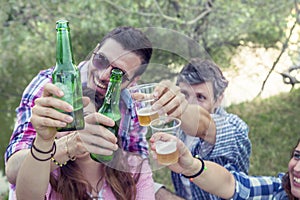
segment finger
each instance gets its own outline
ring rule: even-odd
[[[90,98],[88,97],[83,96],[82,99],[84,108],[85,107],[90,103]]]
[[[154,96],[157,100],[158,99],[167,91],[171,84],[171,82],[167,80],[163,80],[165,81],[161,81],[155,88],[154,92]]]
[[[55,85],[51,83],[46,83],[48,84],[45,84],[42,96],[45,97],[51,96],[54,95],[60,97],[62,97],[64,94],[62,90],[58,87]]]
[[[34,106],[32,109],[32,113],[37,117],[42,117],[50,119],[57,121],[68,123],[71,123],[73,120],[73,118],[69,115],[62,113],[50,107]]]
[[[180,93],[163,107],[163,109],[169,116],[178,117],[182,115],[186,108],[188,104],[187,100],[186,100],[184,95],[181,93]]]
[[[154,110],[158,110],[165,106],[168,103],[178,95],[182,93],[180,93],[180,89],[179,87],[174,85],[166,84],[164,90],[162,90],[163,95],[160,95],[159,99],[154,103],[152,107]],[[170,109],[171,108],[167,109],[170,110]],[[164,82],[163,84],[165,84]]]
[[[101,124],[106,126],[110,126],[110,127],[114,126],[115,122],[110,118],[106,116],[99,113],[95,113],[97,112],[93,113],[92,113],[86,116],[85,119],[86,123],[93,124]]]
[[[64,127],[68,124],[67,123],[57,120],[55,120],[50,118],[39,116],[38,118],[36,115],[32,115],[32,118],[31,116],[30,121],[33,125],[36,130],[40,130],[44,128],[53,127],[53,128],[56,127]]]
[[[112,133],[108,131],[104,134],[98,134],[82,133],[81,132],[80,137],[88,151],[95,153],[105,153],[100,151],[104,151],[107,153],[111,151],[114,151],[118,149],[118,145],[116,143],[117,141],[115,137]]]
[[[53,97],[40,97],[42,98],[37,98],[35,101],[35,105],[37,105],[43,107],[50,107],[62,110],[66,112],[71,112],[73,111],[73,107],[71,105],[64,101],[60,99]]]
[[[102,125],[96,124],[92,124],[86,123],[85,133],[89,135],[96,135],[96,136],[104,138],[106,140],[116,144],[117,142],[117,137],[109,130],[104,126]]]

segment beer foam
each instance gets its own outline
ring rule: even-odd
[[[157,111],[150,110],[152,109],[149,107],[147,108],[143,108],[137,111],[137,114],[141,116],[147,116],[152,115],[157,113]]]
[[[168,142],[161,141],[157,141],[156,143],[155,141],[156,148],[156,152],[160,154],[169,154],[175,152],[177,148],[176,147],[176,141],[166,141]]]

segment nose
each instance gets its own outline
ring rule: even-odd
[[[100,76],[102,80],[109,81],[112,69],[112,66],[111,65],[109,66],[102,71]]]
[[[298,160],[295,165],[294,167],[294,171],[300,172],[300,160]]]

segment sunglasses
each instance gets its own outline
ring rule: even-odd
[[[103,54],[101,53],[97,53],[93,52],[93,57],[92,62],[95,67],[100,70],[106,69],[110,66],[112,66],[112,69],[118,69],[122,71],[123,72],[122,81],[123,83],[127,81],[131,81],[130,80],[126,72],[120,68],[115,66],[111,64],[107,57]]]

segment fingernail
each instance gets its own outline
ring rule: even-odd
[[[66,108],[68,109],[66,110],[73,111],[73,107],[70,105],[69,104]]]
[[[63,96],[64,95],[63,91],[59,90],[58,92],[58,96]]]
[[[60,123],[60,127],[65,127],[67,124],[68,123],[62,122]]]
[[[68,122],[72,122],[73,120],[74,119],[70,116],[66,116],[68,117],[65,117],[65,120]]]

